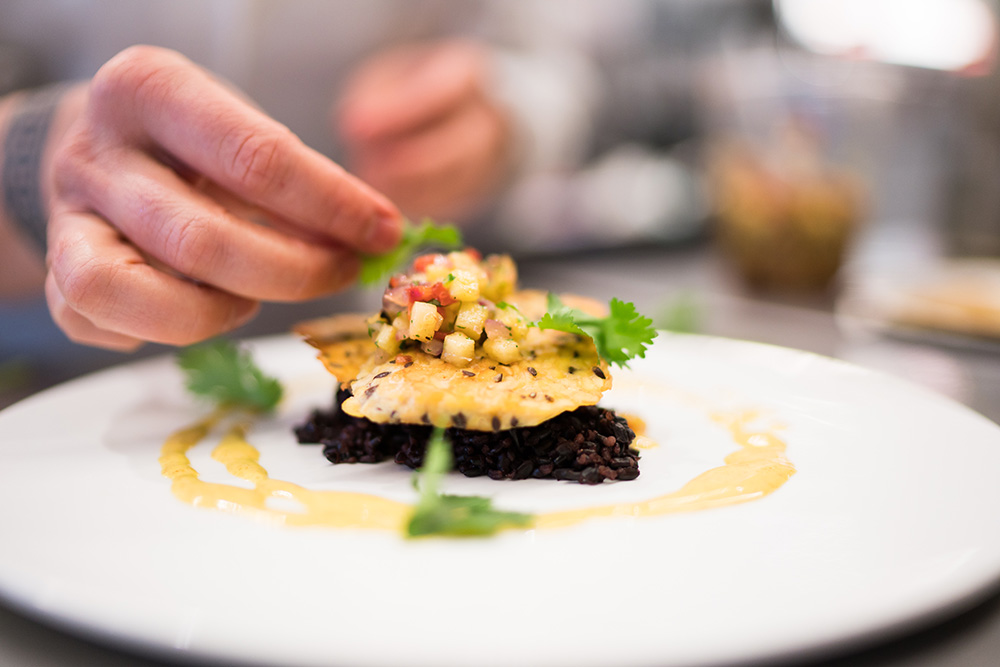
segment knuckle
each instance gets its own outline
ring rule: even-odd
[[[126,48],[113,57],[100,68],[91,80],[89,93],[91,105],[95,110],[117,111],[123,102],[137,99],[153,90],[162,91],[167,88],[171,78],[169,73],[183,62],[182,56],[165,48],[143,45],[138,45]]]
[[[95,176],[97,172],[93,167],[97,161],[97,149],[95,143],[87,132],[80,131],[72,134],[56,148],[53,154],[51,170],[53,189],[57,196],[86,189],[87,185]]]
[[[197,277],[205,267],[215,265],[220,248],[214,225],[202,215],[176,214],[164,221],[162,241],[162,259],[174,269],[187,276]]]
[[[147,78],[155,72],[158,55],[154,47],[134,46],[119,52],[98,69],[90,83],[90,99],[96,103],[117,101],[121,94],[133,91]]]
[[[114,266],[94,257],[72,264],[58,261],[60,250],[56,249],[56,258],[51,268],[56,274],[65,301],[73,310],[91,318],[103,316],[108,309],[107,305],[115,296],[118,270]]]
[[[287,174],[287,156],[296,139],[289,129],[281,127],[264,130],[255,129],[251,130],[240,129],[227,134],[220,150],[222,159],[229,165],[229,172],[237,184],[249,192],[272,192],[285,186]]]

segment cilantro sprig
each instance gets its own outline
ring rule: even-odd
[[[414,485],[420,492],[420,498],[406,528],[406,534],[410,537],[434,535],[455,536],[488,536],[506,527],[529,525],[533,520],[533,515],[495,510],[489,498],[474,496],[460,496],[439,493],[441,478],[451,470],[453,464],[451,448],[444,435],[444,429],[436,428],[429,439],[423,465],[418,473],[414,473]]]
[[[253,412],[264,413],[272,411],[280,400],[283,392],[282,387],[276,379],[265,375],[257,366],[248,351],[225,339],[219,339],[183,349],[177,354],[177,364],[185,372],[187,389],[197,395],[213,401],[221,408],[232,409],[242,409]]]
[[[565,305],[558,296],[550,292],[548,297],[546,314],[532,326],[588,336],[593,339],[599,356],[610,363],[626,367],[633,358],[644,358],[646,348],[656,336],[656,330],[651,319],[640,314],[633,303],[613,298],[609,303],[609,316],[595,317]]]
[[[463,241],[461,232],[453,225],[439,225],[428,219],[425,219],[417,225],[405,219],[400,243],[393,249],[383,254],[363,256],[359,279],[360,283],[367,286],[377,285],[383,282],[396,271],[400,270],[411,257],[424,249],[434,248],[455,249],[462,246]]]

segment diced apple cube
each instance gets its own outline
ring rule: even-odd
[[[481,295],[486,298],[495,302],[502,301],[514,290],[517,282],[517,269],[512,259],[506,255],[488,255],[483,263],[489,278],[481,286]]]
[[[473,339],[477,339],[481,336],[487,316],[487,308],[477,303],[463,303],[458,313],[454,325],[455,330],[465,334]]]
[[[522,340],[527,333],[528,326],[523,316],[514,307],[508,307],[502,309],[498,308],[495,318],[508,327],[511,337],[516,340]]]
[[[478,300],[480,295],[479,281],[475,273],[462,269],[455,269],[449,273],[447,282],[445,284],[451,294],[456,300],[464,302],[474,302]]]
[[[474,356],[475,346],[475,341],[462,333],[455,332],[448,335],[444,338],[441,359],[458,367],[463,367],[469,364],[472,360]]]
[[[514,363],[521,358],[519,347],[517,342],[511,339],[495,338],[487,338],[483,345],[483,349],[489,357],[501,363],[508,364]]]
[[[396,334],[396,327],[386,324],[381,327],[374,340],[376,346],[390,355],[396,354],[399,350],[400,346]]]
[[[456,302],[440,308],[438,313],[442,313],[443,319],[442,324],[438,330],[447,331],[455,330],[455,322],[462,306],[461,302]]]
[[[478,265],[478,261],[471,256],[467,251],[455,251],[448,253],[447,258],[455,269],[474,270]]]
[[[453,268],[451,262],[443,255],[437,255],[434,262],[426,265],[424,270],[426,281],[430,283],[443,282]]]
[[[443,317],[438,311],[437,307],[432,304],[425,302],[414,302],[410,307],[409,330],[409,337],[416,340],[425,341],[431,340],[443,321]]]

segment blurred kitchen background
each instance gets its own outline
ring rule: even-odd
[[[61,80],[88,78],[111,56],[134,42],[173,47],[234,83],[311,145],[337,159],[340,149],[328,126],[334,81],[353,63],[384,44],[453,34],[482,39],[506,54],[506,102],[541,117],[534,139],[551,159],[511,180],[506,191],[466,223],[470,241],[486,251],[509,250],[518,256],[525,285],[633,301],[663,328],[751,340],[809,350],[889,372],[951,397],[1000,423],[1000,90],[997,0],[204,0],[0,0],[0,94]],[[0,407],[65,379],[170,349],[150,344],[131,356],[74,345],[53,325],[42,297],[0,301]],[[1000,638],[1000,600],[996,596],[948,625],[824,665],[910,666],[995,664]],[[356,291],[306,304],[270,304],[235,337],[284,333],[296,321],[342,310],[373,310],[378,291]],[[52,664],[82,648],[34,624],[29,631],[3,637],[24,664]],[[534,57],[557,66],[552,77],[518,78],[518,73],[538,75]],[[95,656],[91,664],[110,664],[117,654]]]
[[[579,84],[579,98],[553,121],[552,132],[579,131],[561,159],[521,180],[470,223],[469,239],[485,250],[508,249],[521,257],[526,278],[559,280],[554,266],[601,266],[601,257],[617,257],[614,285],[645,284],[647,307],[668,309],[675,298],[708,312],[720,304],[779,304],[884,327],[907,322],[934,329],[899,304],[899,293],[886,297],[885,279],[926,276],[957,258],[1000,256],[1000,88],[995,60],[998,42],[997,4],[988,0],[579,0],[572,2],[452,2],[388,3],[380,11],[399,39],[418,39],[437,31],[562,52]],[[267,110],[313,145],[337,158],[337,141],[319,130],[333,93],[309,83],[333,65],[317,58],[314,51],[344,30],[336,21],[310,18],[356,4],[349,16],[360,16],[362,3],[281,2],[281,13],[299,21],[277,21],[271,2],[115,2],[111,0],[0,0],[0,93],[63,79],[88,77],[109,57],[132,42],[174,47],[241,86]],[[0,404],[80,373],[135,357],[84,349],[67,342],[49,321],[43,302],[0,303]],[[978,341],[1000,332],[1000,297],[994,296],[992,263],[977,262],[977,274],[949,288],[964,293],[973,281],[983,297],[943,326]],[[371,303],[371,294],[351,294],[311,304],[273,306],[238,336],[283,332],[296,320]],[[782,342],[782,337],[757,334],[794,325],[793,319],[764,315],[740,331],[684,319],[691,329]],[[142,355],[164,351],[151,345]]]

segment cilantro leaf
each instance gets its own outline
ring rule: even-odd
[[[517,313],[523,317],[523,314],[518,307],[512,304],[505,301],[502,301],[495,304],[496,308],[500,310],[512,310]]]
[[[268,412],[274,409],[283,393],[280,383],[275,379],[264,375],[254,362],[249,352],[240,348],[233,342],[223,339],[212,341],[183,349],[177,355],[177,363],[186,375],[186,387],[193,393],[211,400],[225,408],[240,408],[256,412]]]
[[[463,242],[461,232],[453,225],[438,225],[425,218],[418,226],[405,220],[400,244],[384,254],[363,256],[359,279],[360,283],[367,286],[378,285],[402,267],[414,255],[426,248],[433,247],[451,249],[460,248]]]
[[[412,537],[432,535],[461,536],[490,536],[504,527],[529,525],[534,518],[529,514],[500,511],[493,508],[491,499],[482,497],[439,494],[440,480],[452,467],[452,457],[450,445],[445,438],[443,429],[436,428],[429,439],[423,465],[418,473],[414,474],[414,485],[420,492],[420,499],[407,526],[407,536]]]
[[[609,315],[605,317],[595,317],[565,305],[558,296],[550,292],[548,296],[547,313],[532,326],[588,336],[594,340],[599,356],[611,363],[626,367],[632,358],[644,358],[646,348],[657,335],[651,319],[640,314],[632,303],[613,298],[609,304]]]
[[[547,312],[543,317],[531,325],[543,329],[548,329],[589,336],[591,335],[577,323],[595,319],[577,309],[566,306],[556,294],[549,292],[547,299]]]

